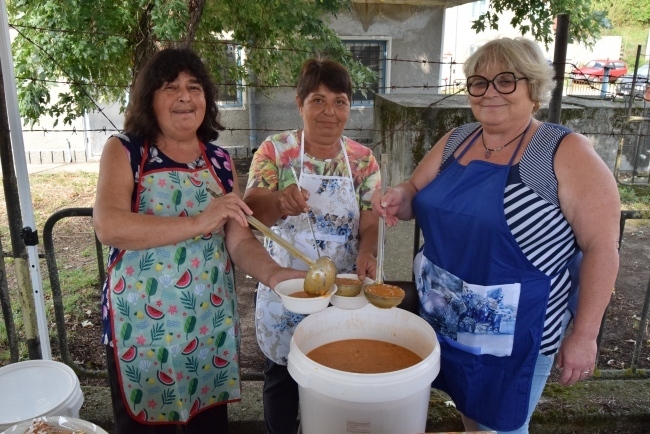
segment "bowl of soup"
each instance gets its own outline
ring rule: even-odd
[[[338,308],[350,310],[353,309],[358,309],[366,305],[368,301],[361,289],[364,284],[369,284],[373,283],[373,279],[367,278],[362,282],[360,282],[356,274],[338,274],[335,281],[337,288],[337,292],[331,298],[330,303]],[[353,292],[357,292],[353,295],[344,295],[347,294],[351,294],[351,292],[346,292],[344,286],[346,282],[356,282],[355,285],[358,285],[358,290],[355,289]]]
[[[329,304],[332,297],[337,291],[337,286],[334,284],[323,296],[311,296],[304,292],[304,279],[300,278],[298,279],[291,279],[278,283],[274,290],[279,296],[285,309],[294,313],[303,314],[311,314],[325,309]]]
[[[348,274],[337,274],[335,281],[338,289],[336,294],[341,297],[354,297],[361,293],[364,282],[361,282],[356,274],[346,273]]]

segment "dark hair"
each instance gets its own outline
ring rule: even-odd
[[[352,84],[350,75],[346,68],[338,62],[332,60],[319,58],[310,58],[303,65],[300,74],[297,87],[297,94],[302,105],[308,95],[315,90],[322,84],[326,86],[331,91],[337,93],[345,93],[351,102],[352,96]]]
[[[218,91],[210,76],[206,66],[198,55],[188,49],[167,48],[157,52],[148,61],[138,74],[130,95],[130,100],[126,110],[124,125],[124,130],[152,142],[157,138],[161,131],[153,109],[154,93],[166,83],[175,81],[180,73],[184,72],[196,78],[203,87],[206,103],[206,111],[204,119],[197,131],[198,138],[206,143],[218,139],[219,131],[224,129],[218,119],[219,115],[217,104]]]

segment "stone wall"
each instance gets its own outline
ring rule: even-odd
[[[379,95],[375,97],[374,135],[373,139],[375,156],[385,152],[389,155],[388,185],[394,185],[408,178],[419,161],[444,134],[454,127],[466,123],[475,121],[465,96],[394,94],[388,95]],[[616,101],[570,97],[564,97],[560,123],[587,137],[594,145],[596,151],[612,171],[614,170],[626,115],[625,103]],[[628,127],[625,145],[621,155],[620,170],[629,170],[635,158],[634,147],[629,145],[637,128]],[[544,106],[535,117],[541,120],[546,120],[548,111]]]

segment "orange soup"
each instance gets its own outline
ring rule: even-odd
[[[416,364],[423,360],[420,356],[401,346],[383,341],[368,339],[349,339],[332,342],[318,347],[307,353],[307,357],[318,363],[333,369],[349,372],[366,374],[391,372],[407,368]]]
[[[290,297],[299,298],[311,298],[313,297],[303,291],[299,291],[289,294]]]
[[[400,297],[405,295],[404,291],[400,288],[396,286],[385,284],[372,284],[365,287],[366,292],[376,296],[383,297]]]

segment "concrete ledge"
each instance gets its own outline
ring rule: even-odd
[[[548,384],[531,422],[530,432],[539,434],[562,433],[581,433],[618,434],[645,433],[650,432],[650,379],[636,380],[590,380],[571,387],[560,386],[555,383]],[[230,434],[264,434],[262,402],[262,381],[244,381],[243,385],[242,402],[229,405]],[[80,412],[80,417],[100,426],[112,434],[112,412],[108,387],[83,387],[82,389],[84,396],[84,404]],[[458,411],[449,402],[449,398],[444,394],[434,390],[431,394],[430,406],[426,430],[430,432],[464,431]]]

